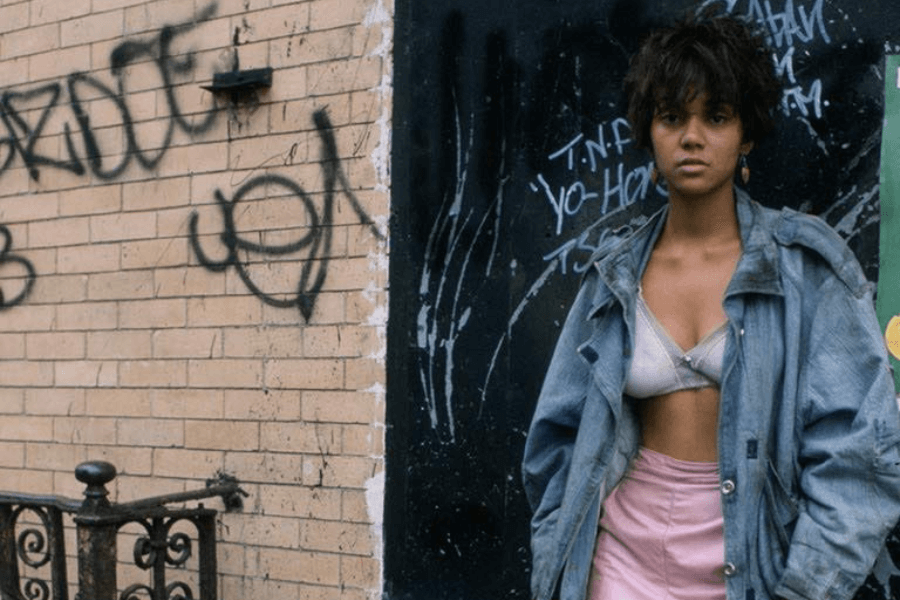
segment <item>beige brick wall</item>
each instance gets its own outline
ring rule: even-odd
[[[120,473],[110,489],[118,501],[203,487],[205,480],[223,472],[236,477],[249,494],[244,511],[219,516],[220,597],[227,599],[373,599],[381,596],[385,351],[393,2],[386,0],[7,0],[0,7],[0,78],[8,94],[0,129],[0,483],[0,490],[81,497],[82,487],[72,476],[77,462],[94,459],[113,461]],[[238,103],[205,90],[214,72],[231,70],[237,61],[242,69],[273,67],[273,87]],[[229,236],[247,245],[228,251]],[[125,565],[119,578],[133,576]]]

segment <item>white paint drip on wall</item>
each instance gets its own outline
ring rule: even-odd
[[[474,115],[470,115],[467,135],[454,91],[456,142],[456,183],[454,192],[445,202],[429,235],[425,253],[425,262],[420,281],[420,291],[423,297],[430,296],[431,302],[423,301],[418,318],[418,341],[420,349],[427,353],[428,359],[424,365],[420,362],[419,373],[433,429],[439,425],[438,405],[439,401],[438,390],[443,390],[445,421],[451,443],[455,441],[455,422],[453,402],[453,378],[455,361],[454,350],[456,337],[469,318],[471,306],[460,307],[462,288],[469,265],[469,259],[476,243],[483,234],[487,215],[483,217],[473,240],[465,247],[464,234],[474,213],[472,208],[462,215],[474,136]],[[432,295],[430,291],[431,273],[430,265],[437,249],[443,258],[436,289]],[[447,333],[442,329],[443,303],[447,297],[452,304],[447,314],[450,328]],[[439,381],[441,374],[437,362],[440,351],[444,355],[443,386]],[[457,281],[455,289],[451,290],[453,280]],[[463,254],[461,267],[458,252]]]
[[[860,223],[860,215],[871,206],[872,201],[878,193],[880,188],[880,184],[876,184],[867,191],[861,192],[854,185],[850,192],[841,197],[827,210],[820,216],[826,220],[835,207],[847,207],[852,199],[857,201],[833,227],[839,233],[846,239],[858,234],[865,227],[869,225],[880,216],[877,211],[873,211],[869,218]]]

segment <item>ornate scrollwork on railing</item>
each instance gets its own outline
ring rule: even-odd
[[[134,564],[142,570],[150,570],[165,569],[166,565],[182,569],[193,555],[193,540],[188,533],[180,531],[172,532],[173,525],[183,522],[190,522],[199,532],[198,523],[191,517],[177,516],[170,518],[155,518],[150,521],[139,519],[131,521],[144,529],[146,533],[136,539],[133,550]],[[167,600],[192,600],[194,596],[193,590],[187,583],[178,581],[167,585],[165,596]],[[127,588],[128,595],[123,594],[119,600],[139,600],[138,593],[146,593],[155,598],[153,589],[144,585],[137,585]]]
[[[224,475],[208,481],[206,488],[115,504],[109,501],[107,486],[116,476],[116,467],[104,461],[79,464],[74,475],[86,486],[83,501],[62,497],[0,492],[0,600],[68,600],[70,584],[67,580],[65,537],[63,531],[63,514],[70,515],[77,530],[78,590],[75,600],[195,600],[217,600],[216,535],[215,510],[202,506],[171,509],[169,505],[217,497],[224,502],[226,510],[240,510],[244,493],[236,479]],[[151,573],[152,584],[132,584],[119,594],[116,573],[118,537],[122,528],[134,524],[143,529],[135,543],[133,553],[135,566]],[[167,580],[167,567],[190,572],[190,583]],[[181,522],[189,523],[194,531],[173,530]]]
[[[190,519],[176,518],[167,520],[154,520],[153,525],[143,521],[134,521],[142,526],[149,534],[140,536],[135,542],[133,552],[134,564],[145,571],[156,567],[159,559],[158,550],[165,550],[164,560],[166,564],[176,567],[184,566],[191,557],[193,553],[191,536],[183,532],[171,533],[172,525]]]
[[[193,600],[194,597],[191,588],[186,584],[182,582],[174,582],[166,587],[166,598],[169,600]]]
[[[16,548],[17,553],[22,562],[31,567],[37,569],[49,563],[52,557],[47,539],[51,526],[46,510],[29,506],[21,506],[13,512],[13,522],[17,523],[20,516],[25,512],[32,513],[39,517],[43,526],[43,530],[32,527],[26,528],[18,535]]]
[[[146,594],[146,598],[153,598],[153,590],[149,586],[141,584],[136,584],[130,586],[123,591],[120,597],[120,600],[142,600],[142,597],[138,594]]]
[[[156,551],[152,540],[146,536],[140,536],[135,542],[133,552],[133,556],[135,565],[144,570],[149,570],[155,564],[156,558]]]
[[[177,532],[169,537],[167,546],[166,563],[175,567],[183,565],[189,560],[192,555],[192,540],[188,534],[181,532]]]
[[[165,598],[168,600],[194,600],[193,592],[190,586],[183,582],[173,582],[166,587]],[[144,600],[144,598],[154,598],[154,593],[152,588],[143,584],[135,584],[124,590],[120,596],[120,600]]]
[[[23,595],[26,600],[50,600],[51,596],[50,587],[45,581],[38,579],[27,579],[22,587]]]
[[[61,564],[65,559],[59,548],[52,540],[59,540],[62,535],[58,509],[47,505],[21,503],[15,507],[8,505],[5,512],[4,525],[8,530],[2,537],[11,545],[10,552],[5,556],[13,557],[31,570],[40,570],[50,564],[50,570],[42,573],[28,573],[19,580],[18,569],[11,573],[14,585],[18,585],[17,594],[24,600],[51,600],[54,596],[49,582],[60,578],[59,573],[63,573]],[[4,569],[4,575],[9,578],[8,569]],[[57,563],[54,570],[53,560]]]

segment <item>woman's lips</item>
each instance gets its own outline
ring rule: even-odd
[[[677,162],[676,165],[677,169],[682,172],[688,174],[699,172],[708,167],[708,163],[700,159],[684,159]]]

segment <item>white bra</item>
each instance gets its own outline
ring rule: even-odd
[[[693,348],[685,353],[647,307],[639,288],[636,305],[636,322],[633,359],[625,382],[625,393],[635,398],[649,398],[684,389],[692,389],[718,386],[720,382],[727,329],[727,321],[701,339]]]

